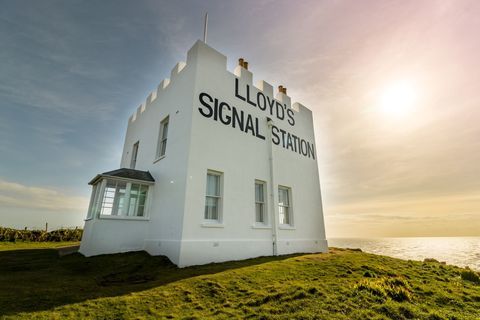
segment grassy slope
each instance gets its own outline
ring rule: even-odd
[[[460,268],[433,263],[407,261],[348,250],[333,249],[330,254],[301,255],[282,257],[270,257],[179,269],[173,266],[162,257],[151,257],[144,253],[133,253],[85,258],[78,254],[59,258],[55,249],[38,249],[0,252],[0,318],[46,318],[50,319],[105,318],[111,319],[132,318],[214,318],[335,319],[480,319],[480,285],[459,278]]]

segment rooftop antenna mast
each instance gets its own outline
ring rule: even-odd
[[[205,15],[204,26],[204,40],[203,40],[206,45],[207,42],[207,33],[208,17],[208,11]]]

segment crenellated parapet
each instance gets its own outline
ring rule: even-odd
[[[195,44],[188,52],[187,57],[187,62],[178,62],[171,71],[170,78],[166,78],[161,81],[157,88],[148,95],[145,101],[141,103],[129,119],[130,124],[135,122],[151,104],[161,96],[176,79],[181,72],[189,65],[193,65],[200,62],[208,65],[208,70],[212,70],[218,72],[227,72],[235,76],[242,85],[248,85],[266,96],[271,97],[279,102],[288,109],[292,109],[296,113],[308,112],[310,115],[312,111],[300,103],[296,102],[292,104],[290,95],[288,97],[286,88],[282,86],[278,86],[278,91],[276,94],[273,86],[267,82],[262,80],[258,81],[254,86],[253,81],[253,73],[248,70],[248,63],[243,58],[239,59],[239,65],[236,66],[233,73],[227,70],[227,57],[199,40]]]
[[[166,78],[162,80],[155,90],[154,90],[147,96],[146,101],[142,102],[129,119],[129,122],[135,122],[138,117],[157,99],[166,91],[171,82],[175,80],[178,75],[183,70],[186,65],[186,62],[178,62],[172,70],[171,73],[170,78]]]

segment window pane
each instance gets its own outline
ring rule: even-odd
[[[279,188],[278,192],[279,200],[279,205],[283,205],[288,206],[289,204],[289,198],[288,191],[287,189]]]
[[[255,198],[256,202],[264,202],[264,184],[260,183],[256,183],[255,186]]]
[[[137,212],[137,216],[142,217],[144,216],[144,205],[143,207],[142,205],[138,207]]]
[[[211,174],[208,174],[207,177],[207,195],[210,196],[218,196],[220,195],[219,188],[220,176]]]
[[[102,206],[101,214],[104,215],[110,215],[112,214],[112,210],[111,206],[104,206],[103,208]]]
[[[116,187],[114,203],[116,204],[116,209],[114,214],[121,215],[125,215],[127,214],[126,205],[126,188],[127,184],[126,182],[122,182],[118,181]]]
[[[167,141],[166,139],[161,141],[160,152],[160,156],[161,156],[165,155],[166,151],[166,147]]]
[[[129,205],[129,206],[128,216],[135,216],[135,210],[138,203],[138,199],[137,196],[133,196],[133,198],[131,194]]]
[[[140,189],[140,185],[138,184],[132,183],[131,185],[131,189],[130,193],[131,195],[138,196]]]
[[[138,199],[138,204],[141,205],[145,205],[146,197],[145,195],[140,195]]]
[[[135,211],[138,201],[139,196],[140,186],[139,184],[132,184],[131,187],[130,194],[130,198],[128,214],[129,216],[133,216],[135,215]]]
[[[127,214],[126,209],[126,201],[125,194],[124,194],[120,196],[119,197],[117,204],[117,215],[125,215]]]
[[[169,126],[168,117],[167,118],[163,120],[160,124],[157,149],[157,157],[165,156],[167,144],[168,130]]]
[[[99,186],[98,184],[95,184],[93,187],[91,196],[90,201],[89,209],[87,213],[87,219],[91,218],[93,216],[95,205],[95,201]]]
[[[265,222],[264,215],[264,204],[262,203],[256,203],[256,222],[259,222],[263,223]]]
[[[213,220],[217,220],[218,218],[218,198],[210,197],[207,196],[206,198],[205,211],[205,219]]]
[[[138,150],[139,146],[139,142],[137,142],[133,145],[132,154],[131,163],[130,168],[135,169],[137,158]]]
[[[92,218],[94,214],[96,216],[100,213],[102,202],[102,194],[100,194],[101,192],[102,187],[101,186],[101,181],[98,185],[96,192],[92,209]]]
[[[144,196],[145,197],[146,197],[148,189],[148,186],[146,185],[141,185],[140,190],[140,195]]]
[[[111,215],[112,213],[113,206],[115,193],[116,191],[116,181],[112,180],[107,180],[107,182],[104,193],[102,197],[101,204],[101,208],[100,213],[103,215]]]
[[[288,207],[279,206],[279,224],[290,224],[289,212]]]
[[[164,123],[163,128],[162,139],[165,140],[167,139],[168,131],[168,121]]]

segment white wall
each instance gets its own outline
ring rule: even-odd
[[[269,150],[267,116],[273,118],[275,125],[314,143],[313,123],[311,111],[302,106],[294,116],[296,123],[293,127],[284,120],[276,119],[269,114],[235,97],[235,75],[226,70],[226,57],[201,43],[188,57],[193,61],[199,54],[202,60],[198,67],[193,107],[192,133],[188,171],[187,193],[180,264],[186,265],[244,258],[272,254],[272,229],[254,228],[255,216],[254,180],[259,179],[267,182],[267,189],[270,194]],[[278,230],[278,253],[283,254],[295,252],[318,252],[327,250],[322,211],[317,161],[278,146],[273,146],[274,164],[274,202],[277,216],[277,188],[279,184],[292,188],[292,200],[294,212],[294,228],[286,230]],[[207,92],[212,96],[258,118],[261,126],[260,130],[267,140],[262,140],[214,120],[202,116],[197,108],[201,106],[198,95],[202,92]],[[205,201],[206,175],[208,169],[223,172],[223,217],[221,226],[211,227],[204,224],[203,215]],[[259,90],[252,86],[252,74],[244,69],[240,69],[240,88],[248,83],[253,94]],[[264,83],[265,94],[273,98],[273,89]],[[278,96],[290,108],[290,97],[283,95]]]
[[[86,256],[90,256],[102,254],[116,253],[143,250],[145,235],[148,229],[148,221],[144,221],[105,219],[97,219],[95,220],[89,220],[85,222],[84,231],[79,251]]]

